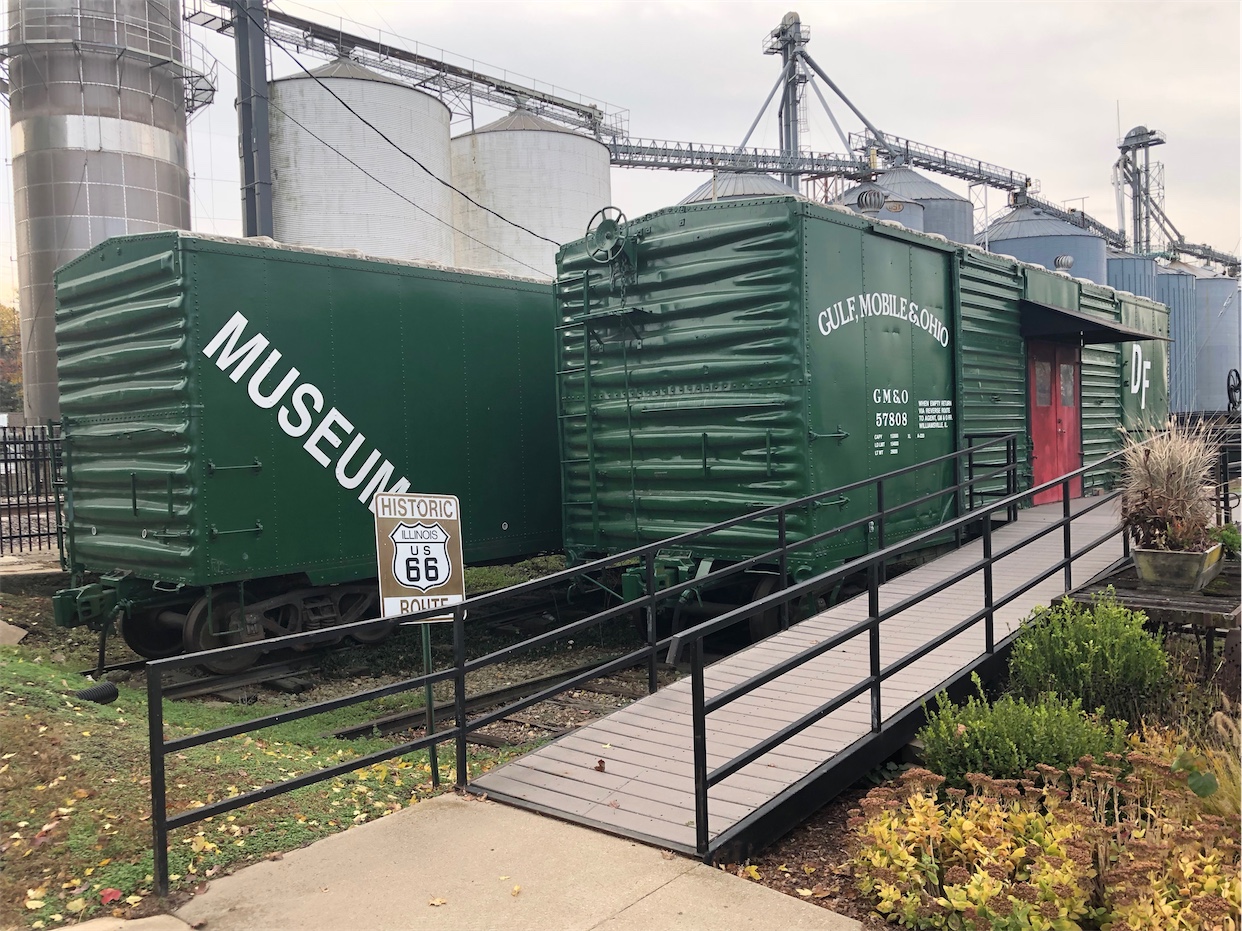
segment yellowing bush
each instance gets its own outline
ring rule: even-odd
[[[1067,774],[1042,765],[1025,780],[1000,780],[970,774],[971,792],[950,788],[940,797],[941,778],[925,770],[910,770],[897,787],[870,792],[852,822],[859,844],[852,863],[858,884],[880,914],[904,927],[958,931],[1175,931],[1238,931],[1240,890],[1237,826],[1204,812],[1182,775],[1151,757],[1132,752],[1123,772],[1120,756],[1099,765],[1087,756]]]

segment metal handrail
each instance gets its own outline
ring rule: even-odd
[[[768,507],[504,589],[471,598],[453,607],[453,666],[372,689],[169,740],[165,739],[163,721],[164,675],[177,669],[287,647],[306,647],[396,625],[422,623],[445,612],[435,608],[391,618],[361,621],[262,641],[150,661],[146,665],[155,882],[160,895],[168,894],[168,831],[370,765],[425,748],[432,754],[432,783],[438,786],[440,777],[435,755],[437,745],[452,740],[456,746],[456,784],[466,788],[466,742],[468,734],[497,720],[600,677],[643,663],[647,664],[649,692],[656,691],[657,657],[685,634],[662,639],[656,637],[656,614],[660,604],[689,590],[773,561],[780,565],[781,585],[788,585],[787,554],[873,520],[877,522],[880,554],[908,549],[911,540],[926,540],[979,519],[978,514],[965,514],[889,548],[884,546],[884,528],[888,517],[918,503],[952,494],[960,513],[963,491],[1004,473],[1008,485],[1016,481],[1016,434],[999,434],[980,444],[880,475]],[[426,704],[427,728],[422,738],[169,816],[165,764],[166,754],[376,699],[412,691],[453,681],[455,726],[437,732],[431,700]],[[646,584],[643,596],[469,661],[465,653],[465,622],[468,611],[636,560],[644,563]],[[465,714],[465,675],[639,609],[645,612],[647,641],[643,646],[467,722]],[[776,517],[777,547],[704,575],[656,591],[654,562],[661,549],[687,544],[748,521],[767,520]],[[794,542],[787,539],[786,516],[788,511],[874,484],[877,492],[877,512]],[[933,493],[894,505],[884,504],[883,484],[902,475],[952,461],[958,481]],[[961,479],[961,462],[975,451],[1004,444],[1005,465],[980,475]],[[788,599],[781,603],[782,623],[788,626]],[[990,519],[983,521],[985,534],[990,532]],[[701,666],[701,638],[696,641]],[[804,582],[795,589],[809,590]]]
[[[1075,520],[1115,500],[1121,492],[1114,492],[1073,513],[1070,506],[1072,481],[1125,455],[1119,450],[1095,462],[1027,490],[1011,494],[991,504],[791,586],[670,636],[670,655],[679,655],[687,646],[691,653],[692,746],[694,758],[696,849],[700,856],[709,855],[708,790],[862,694],[871,693],[871,734],[879,734],[883,725],[880,700],[882,682],[981,621],[985,624],[985,654],[995,653],[994,613],[1059,570],[1063,571],[1065,590],[1072,589],[1072,562],[1118,534],[1123,534],[1123,549],[1128,556],[1129,544],[1121,524],[1075,551],[1072,547],[1070,525]],[[705,696],[704,638],[861,571],[867,572],[868,617],[706,700]],[[864,633],[869,635],[870,673],[865,679],[711,771],[707,768],[706,715]],[[930,539],[982,518],[983,558],[931,586],[882,610],[878,606],[882,565]],[[980,610],[884,668],[880,663],[880,624],[982,570],[984,578],[984,605]],[[1062,490],[1063,517],[999,552],[993,552],[991,515],[1014,507],[1037,494],[1058,487]],[[994,563],[1058,529],[1063,529],[1063,557],[1038,575],[998,599],[994,597],[992,571]]]

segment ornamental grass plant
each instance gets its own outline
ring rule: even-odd
[[[1185,424],[1171,420],[1164,431],[1151,429],[1123,434],[1123,453],[1121,506],[1124,526],[1138,548],[1201,552],[1213,546],[1208,533],[1215,521],[1210,494],[1209,477],[1216,460],[1215,450],[1204,424]]]

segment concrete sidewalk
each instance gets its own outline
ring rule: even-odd
[[[822,931],[854,931],[859,923],[687,858],[496,803],[446,795],[325,839],[273,861],[264,861],[212,882],[207,890],[171,916],[124,924],[126,931],[173,931],[191,924],[213,931],[387,931],[473,931],[664,931],[750,931],[818,929]],[[122,924],[108,919],[96,931],[117,931]],[[95,931],[94,922],[80,926]]]

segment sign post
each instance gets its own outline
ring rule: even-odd
[[[382,617],[393,617],[441,607],[449,608],[465,600],[460,506],[456,496],[395,494],[381,493],[374,497],[378,570]],[[421,626],[424,675],[432,672],[430,623],[452,621],[452,612],[425,619]],[[435,733],[434,697],[432,685],[425,686],[426,735]],[[438,787],[440,780],[437,748],[433,744],[429,749],[432,785]],[[457,760],[457,767],[465,767],[466,760]]]

